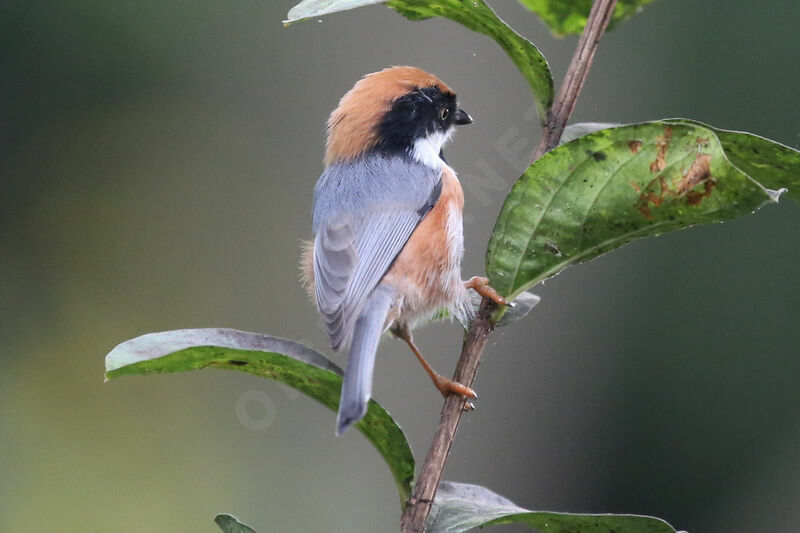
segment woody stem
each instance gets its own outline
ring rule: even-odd
[[[532,162],[557,145],[574,107],[591,65],[598,44],[611,18],[617,0],[595,0],[586,24],[558,95],[548,115],[541,140],[532,157]],[[402,533],[424,533],[431,507],[464,410],[465,398],[451,394],[445,400],[437,430],[419,474],[417,482],[401,518]],[[495,327],[492,317],[498,306],[495,302],[484,297],[477,315],[466,333],[460,358],[452,380],[470,387],[473,385],[481,357],[489,336]]]

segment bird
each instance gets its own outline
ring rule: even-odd
[[[472,389],[438,374],[427,362],[413,341],[411,330],[444,309],[463,323],[473,315],[468,288],[504,306],[509,303],[489,285],[487,278],[477,276],[462,282],[464,194],[456,173],[444,160],[443,149],[457,127],[473,123],[472,117],[458,106],[456,93],[437,77],[415,66],[394,66],[364,76],[343,96],[327,121],[327,138],[323,172],[314,188],[312,223],[313,240],[305,242],[301,262],[301,278],[320,315],[334,352],[348,350],[341,391],[336,427],[337,436],[364,417],[371,396],[374,362],[380,339],[386,331],[406,342],[442,395],[457,394],[467,399],[477,397]]]

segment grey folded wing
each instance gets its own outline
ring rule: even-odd
[[[315,187],[314,226],[315,239],[313,263],[317,304],[333,348],[337,350],[349,344],[355,322],[369,296],[388,270],[419,223],[435,204],[441,192],[441,172],[400,157],[387,158],[377,156],[367,159],[328,167]]]

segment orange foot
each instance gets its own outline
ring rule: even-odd
[[[514,303],[509,303],[507,299],[499,295],[496,290],[490,286],[488,278],[475,276],[464,282],[465,288],[474,290],[481,296],[489,299],[500,305],[505,305],[513,307]]]
[[[470,398],[477,398],[477,395],[474,390],[462,384],[447,378],[437,373],[431,376],[431,377],[436,388],[440,391],[442,395],[446,397],[450,394],[455,394]]]
[[[477,398],[477,394],[470,388],[453,380],[447,378],[435,371],[425,359],[417,347],[414,343],[410,330],[407,325],[396,325],[392,327],[391,332],[398,338],[404,340],[415,355],[441,394],[446,397],[450,394],[456,394],[466,398]],[[471,402],[465,402],[464,410],[472,410],[474,407]]]

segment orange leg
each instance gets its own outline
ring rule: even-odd
[[[488,278],[475,276],[464,282],[465,288],[474,290],[481,296],[489,299],[500,305],[507,305],[513,307],[514,303],[509,303],[507,299],[499,295],[489,284]]]
[[[414,343],[410,332],[407,326],[394,326],[391,331],[398,338],[404,340],[422,365],[432,380],[437,389],[446,397],[450,394],[456,394],[470,398],[477,398],[477,394],[470,388],[445,377],[439,374],[430,366]],[[474,408],[471,403],[467,402],[465,406],[465,411]]]

